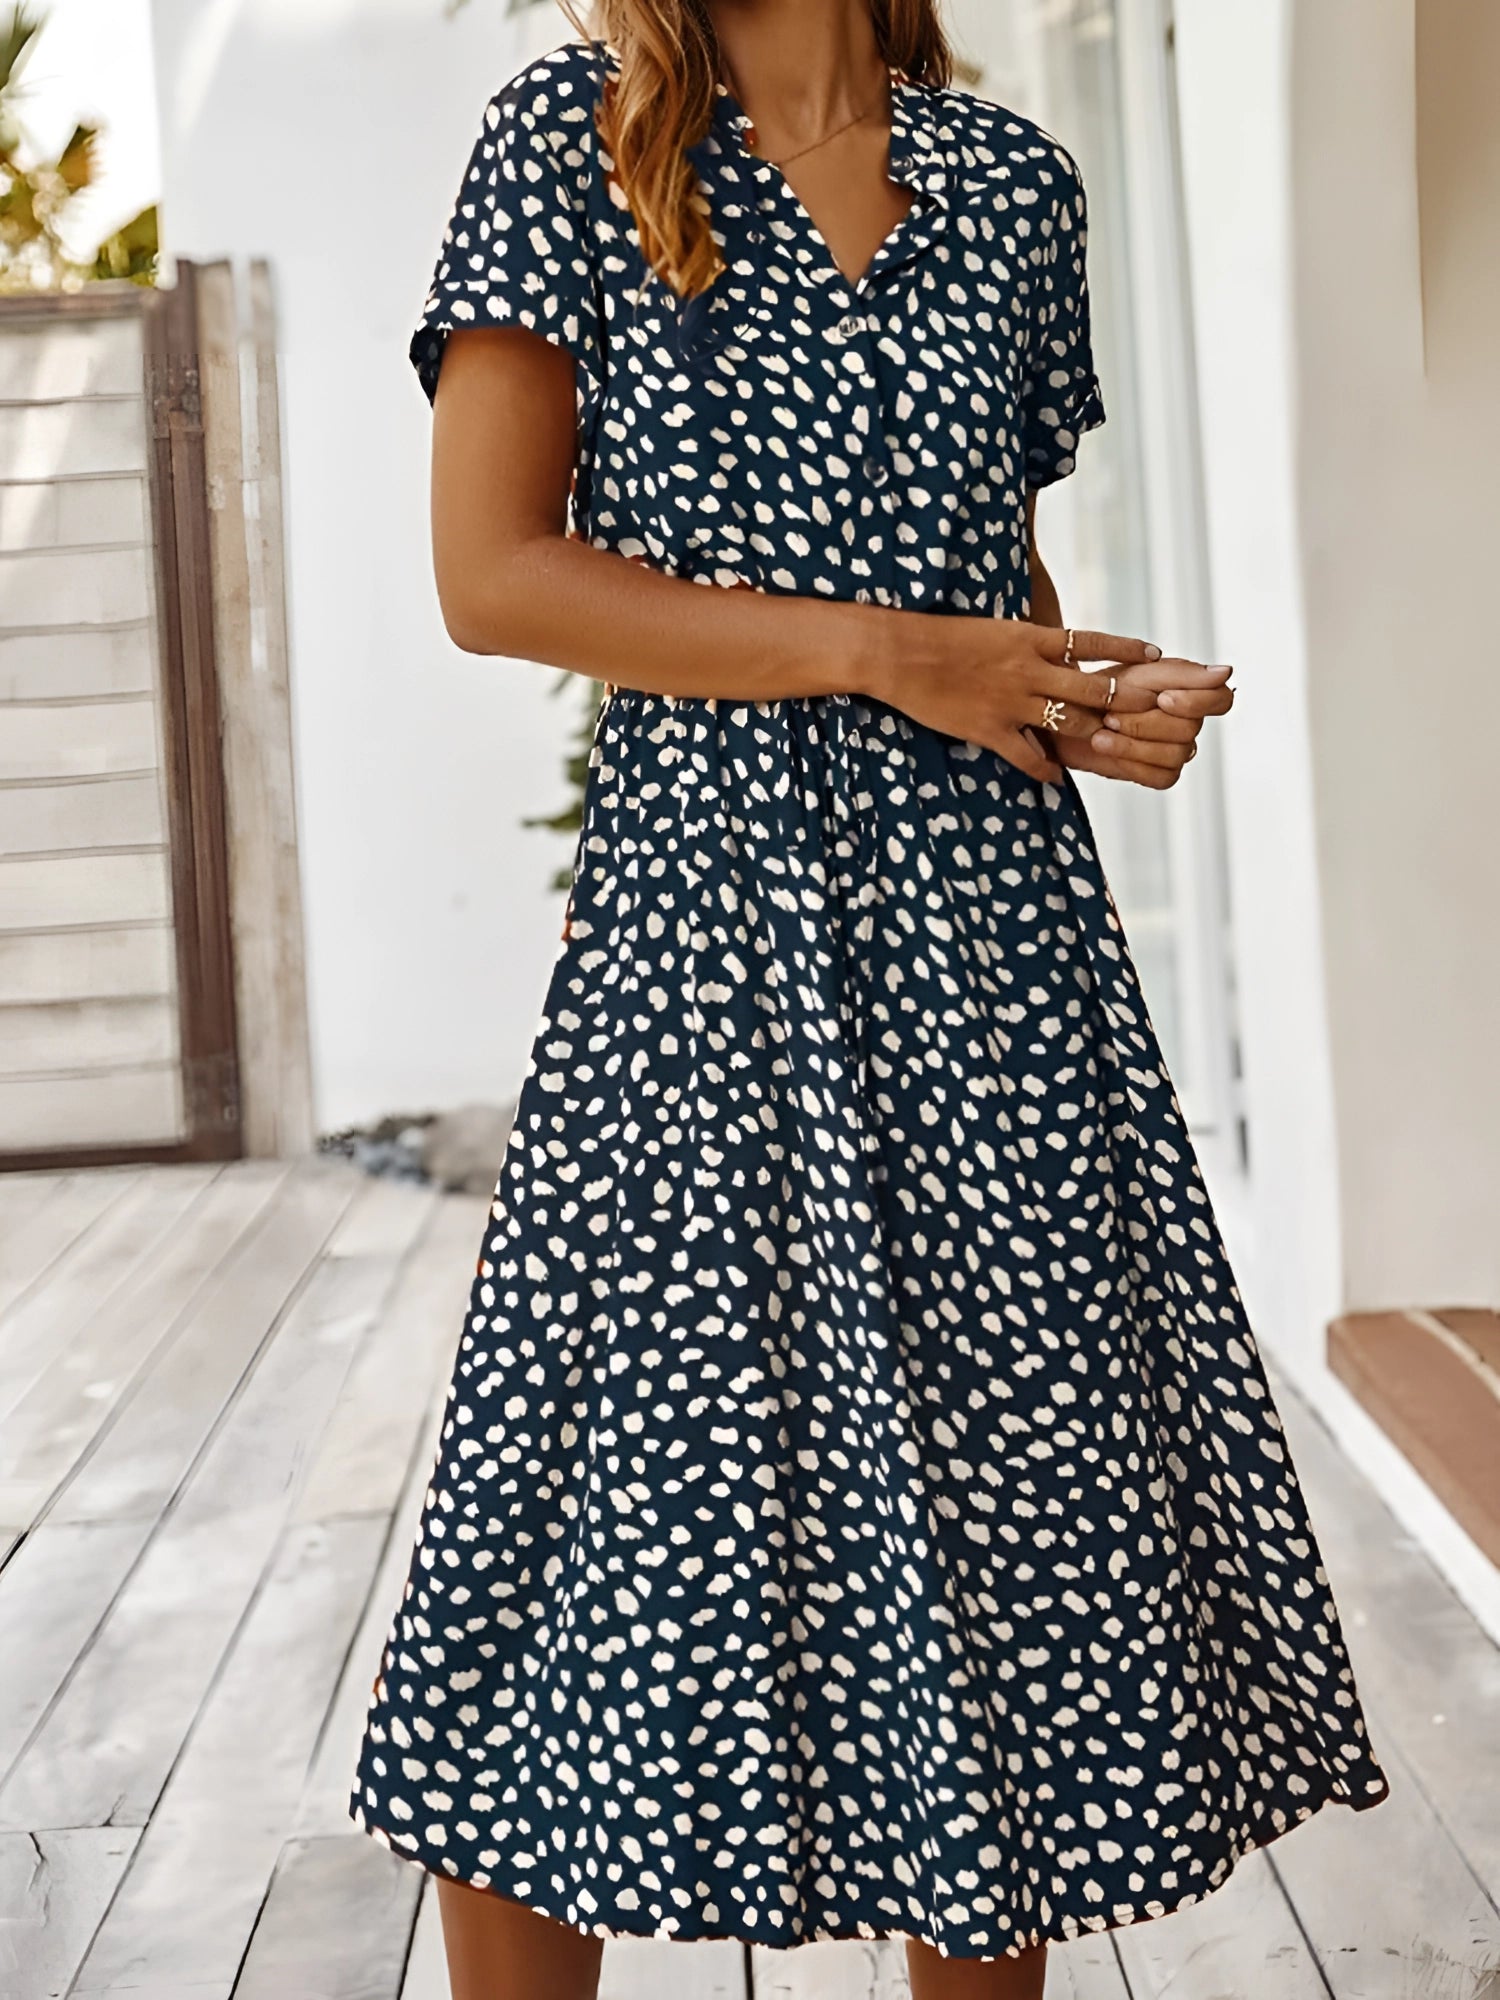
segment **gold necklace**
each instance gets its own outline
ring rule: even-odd
[[[807,154],[824,146],[865,120],[877,106],[885,87],[883,84],[865,106],[852,117],[811,143],[777,159],[761,155],[771,165],[779,170]],[[721,58],[721,65],[733,97],[743,111],[743,100],[731,72]],[[758,137],[753,119],[746,113],[751,143],[758,143]]]

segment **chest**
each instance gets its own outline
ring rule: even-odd
[[[1016,537],[1024,513],[1022,433],[1035,273],[1024,232],[1010,228],[1007,202],[986,191],[864,174],[847,190],[820,179],[730,149],[703,162],[725,268],[707,292],[684,303],[647,269],[627,224],[605,260],[608,386],[597,415],[588,515],[593,536],[679,573],[773,589],[914,603],[971,590],[974,571],[999,579],[1017,569]]]
[[[794,210],[800,210],[808,228],[828,250],[830,260],[848,286],[856,287],[884,244],[906,217],[916,200],[912,188],[889,177],[888,138],[883,130],[865,127],[846,134],[834,148],[814,150],[779,170]]]

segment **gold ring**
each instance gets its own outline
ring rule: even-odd
[[[1115,698],[1117,683],[1116,676],[1109,676],[1108,691],[1104,707],[1106,713],[1110,709]]]
[[[1066,704],[1062,701],[1050,698],[1045,703],[1043,726],[1054,733],[1060,730],[1066,715]]]
[[[1076,635],[1073,628],[1067,628],[1065,635],[1065,650],[1062,663],[1071,668],[1076,666]]]

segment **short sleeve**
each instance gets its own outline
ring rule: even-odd
[[[587,210],[591,133],[581,129],[581,107],[550,81],[546,62],[533,65],[488,104],[443,242],[423,316],[410,342],[410,358],[429,401],[434,397],[448,333],[458,328],[515,325],[530,329],[569,352],[577,362],[579,395],[585,399],[603,386],[603,348],[597,272]],[[558,114],[563,106],[572,114],[566,124]]]
[[[1040,268],[1031,330],[1024,414],[1025,484],[1034,491],[1059,480],[1074,471],[1079,437],[1104,423],[1105,412],[1092,354],[1089,295],[1086,262],[1087,210],[1083,184],[1070,158],[1059,150],[1058,156],[1066,171],[1043,263]]]

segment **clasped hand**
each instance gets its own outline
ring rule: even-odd
[[[1155,695],[1155,705],[1140,710],[1111,708],[1095,715],[1087,733],[1058,737],[1055,745],[1059,762],[1072,770],[1082,770],[1160,790],[1171,788],[1196,752],[1197,740],[1207,717],[1227,715],[1234,703],[1234,689],[1228,684],[1232,667],[1206,666],[1179,658],[1165,657],[1157,661],[1118,669],[1118,684]]]
[[[922,621],[931,645],[906,652],[889,699],[932,728],[987,746],[1033,778],[1058,782],[1064,768],[1090,771],[1160,789],[1170,787],[1196,751],[1196,740],[1207,716],[1227,714],[1235,698],[1228,682],[1232,669],[1161,656],[1160,649],[1143,641],[1095,632],[1065,632],[1025,621],[935,618]]]

